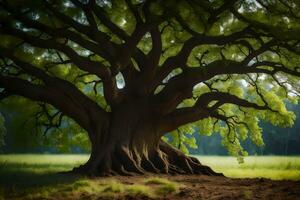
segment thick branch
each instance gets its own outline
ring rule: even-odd
[[[83,124],[85,129],[89,128],[86,123],[90,124],[94,123],[95,118],[100,121],[106,118],[107,113],[98,105],[93,101],[87,97],[79,90],[72,84],[62,79],[56,77],[52,77],[42,70],[32,65],[17,58],[6,48],[6,51],[0,52],[0,55],[10,59],[12,61],[20,68],[24,70],[28,74],[34,76],[43,81],[44,85],[36,85],[25,80],[19,78],[7,76],[1,76],[2,82],[1,87],[5,88],[5,91],[12,95],[12,94],[21,95],[28,98],[38,101],[46,102],[56,107],[67,115],[75,119],[79,124]],[[8,83],[11,81],[13,83]]]
[[[111,21],[106,15],[106,11],[102,8],[96,4],[91,8],[99,20],[114,34],[120,38],[120,39],[125,40],[128,38],[128,34],[123,30]]]
[[[110,72],[109,68],[105,66],[101,63],[96,61],[92,61],[85,57],[81,56],[74,50],[70,47],[64,44],[60,43],[56,40],[50,39],[44,40],[46,39],[40,39],[37,37],[32,36],[21,31],[16,29],[5,26],[0,31],[1,32],[5,34],[13,35],[14,36],[24,40],[26,42],[36,47],[43,48],[48,49],[46,48],[55,49],[62,52],[67,56],[69,57],[71,61],[75,64],[81,69],[88,72],[99,76],[100,78],[105,79],[109,77],[110,77]]]
[[[4,4],[0,4],[0,6],[7,10],[15,19],[19,20],[27,26],[38,30],[51,36],[58,38],[64,37],[70,39],[85,48],[96,53],[102,57],[111,61],[115,51],[113,42],[109,42],[107,37],[103,32],[98,31],[97,26],[93,27],[86,27],[84,33],[92,39],[100,44],[96,44],[84,38],[79,34],[66,28],[53,28],[42,23],[36,20],[33,20],[27,17],[23,14],[18,11],[11,8]],[[5,21],[11,20],[9,16]],[[79,24],[79,28],[84,25]],[[76,23],[78,22],[73,22]],[[83,30],[78,30],[81,31]]]
[[[76,107],[78,105],[74,105],[72,100],[71,100],[54,87],[35,85],[27,81],[22,79],[5,76],[0,75],[0,86],[5,89],[11,94],[20,95],[33,100],[38,101],[46,102],[56,107],[65,113],[73,118],[79,124],[84,128],[87,129],[89,128],[89,117],[86,113]]]
[[[251,35],[251,31],[247,26],[246,28],[238,32],[236,32],[226,36],[206,36],[200,33],[195,32],[191,38],[184,42],[184,44],[182,48],[179,53],[175,56],[171,57],[168,58],[160,68],[158,71],[154,81],[153,80],[152,90],[154,90],[169,73],[173,70],[178,67],[182,67],[186,66],[186,64],[188,57],[193,49],[197,46],[207,44],[223,45],[234,42],[239,39],[252,37]]]
[[[164,117],[161,123],[163,123],[164,131],[167,132],[174,130],[178,127],[188,123],[194,122],[208,117],[216,117],[217,113],[216,111],[221,105],[229,103],[242,107],[252,108],[260,110],[267,110],[270,108],[266,105],[261,106],[255,103],[250,102],[247,100],[243,99],[231,94],[224,92],[210,92],[204,94],[200,96],[194,106],[191,107],[179,108]],[[213,101],[219,101],[211,107],[208,107],[209,103]]]

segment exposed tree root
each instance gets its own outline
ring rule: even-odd
[[[199,174],[215,176],[223,176],[223,174],[217,173],[213,171],[210,167],[202,165],[197,158],[191,157],[184,154],[170,145],[160,140],[158,147],[147,151],[145,154],[145,152],[141,155],[132,150],[127,147],[122,147],[117,149],[108,156],[103,156],[103,159],[91,160],[91,159],[85,164],[73,169],[72,173],[82,174],[90,176],[102,176],[123,175],[127,176],[140,175],[148,173],[175,174]]]

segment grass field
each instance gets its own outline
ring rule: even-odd
[[[92,194],[114,195],[115,192],[122,192],[126,194],[142,194],[148,196],[155,196],[170,192],[175,192],[179,187],[177,183],[170,182],[163,179],[151,178],[132,185],[125,185],[113,180],[104,182],[99,179],[95,180],[82,177],[61,175],[55,172],[68,171],[74,167],[83,163],[88,159],[88,155],[0,155],[0,197],[9,194],[15,194],[16,197],[20,196],[35,197],[32,199],[38,199],[57,192],[61,195],[66,195],[66,193],[72,191],[72,195],[76,195],[76,191],[82,191]],[[235,158],[231,157],[211,156],[198,156],[201,162],[213,168],[215,171],[224,173],[227,177],[238,178],[269,178],[275,180],[300,180],[300,157],[260,156],[252,156],[246,157],[244,164],[238,164]],[[148,186],[153,183],[158,184],[156,187]]]
[[[227,177],[236,178],[268,178],[274,180],[300,180],[300,157],[294,156],[249,156],[244,158],[244,163],[240,164],[237,162],[236,158],[232,157],[214,156],[198,156],[199,160],[203,163],[213,168],[215,171],[224,173]]]
[[[202,163],[211,167],[216,171],[224,173],[226,176],[234,178],[269,178],[275,180],[300,180],[300,157],[294,156],[249,156],[244,158],[244,163],[240,164],[237,161],[235,157],[217,156],[196,156]],[[83,163],[88,159],[88,155],[46,155],[24,154],[16,155],[0,155],[0,177],[6,174],[16,175],[25,174],[35,174],[40,176],[44,174],[70,170],[75,166],[77,166]]]

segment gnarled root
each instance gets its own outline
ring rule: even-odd
[[[223,174],[214,172],[210,167],[201,164],[197,158],[185,155],[180,151],[176,149],[170,145],[162,141],[161,141],[159,145],[160,149],[167,155],[169,164],[169,173],[180,174],[199,174],[208,175],[219,176],[223,176]]]
[[[90,159],[86,164],[82,165],[77,168],[74,168],[72,172],[92,176],[99,176],[122,175],[135,175],[148,173],[177,174],[199,174],[217,176],[223,176],[223,174],[217,173],[213,171],[210,167],[202,165],[197,158],[191,157],[184,154],[170,145],[160,140],[158,147],[139,154],[134,150],[127,147],[121,147],[117,148],[112,152],[104,156],[100,159]]]

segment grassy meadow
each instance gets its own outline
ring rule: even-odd
[[[266,178],[274,180],[300,180],[300,157],[294,156],[249,156],[244,158],[244,163],[240,164],[238,163],[236,158],[232,157],[220,156],[197,156],[202,163],[209,166],[213,169],[218,172],[222,172],[225,176],[233,178]]]
[[[20,197],[30,199],[35,199],[46,198],[50,195],[57,194],[56,199],[64,199],[64,195],[74,199],[80,195],[88,195],[89,199],[92,197],[98,198],[100,194],[110,198],[121,193],[125,195],[141,195],[151,197],[155,197],[177,192],[181,184],[156,177],[140,178],[133,184],[126,184],[119,182],[112,178],[98,179],[91,179],[84,177],[58,174],[58,172],[71,170],[75,166],[79,165],[88,159],[88,155],[29,155],[0,155],[0,200],[2,195],[5,200],[9,195],[9,198],[16,199]],[[239,178],[267,178],[275,180],[300,180],[300,157],[261,156],[252,156],[246,157],[244,164],[238,164],[237,159],[232,157],[212,156],[198,156],[201,162],[212,167],[215,171],[224,173],[226,177]]]

